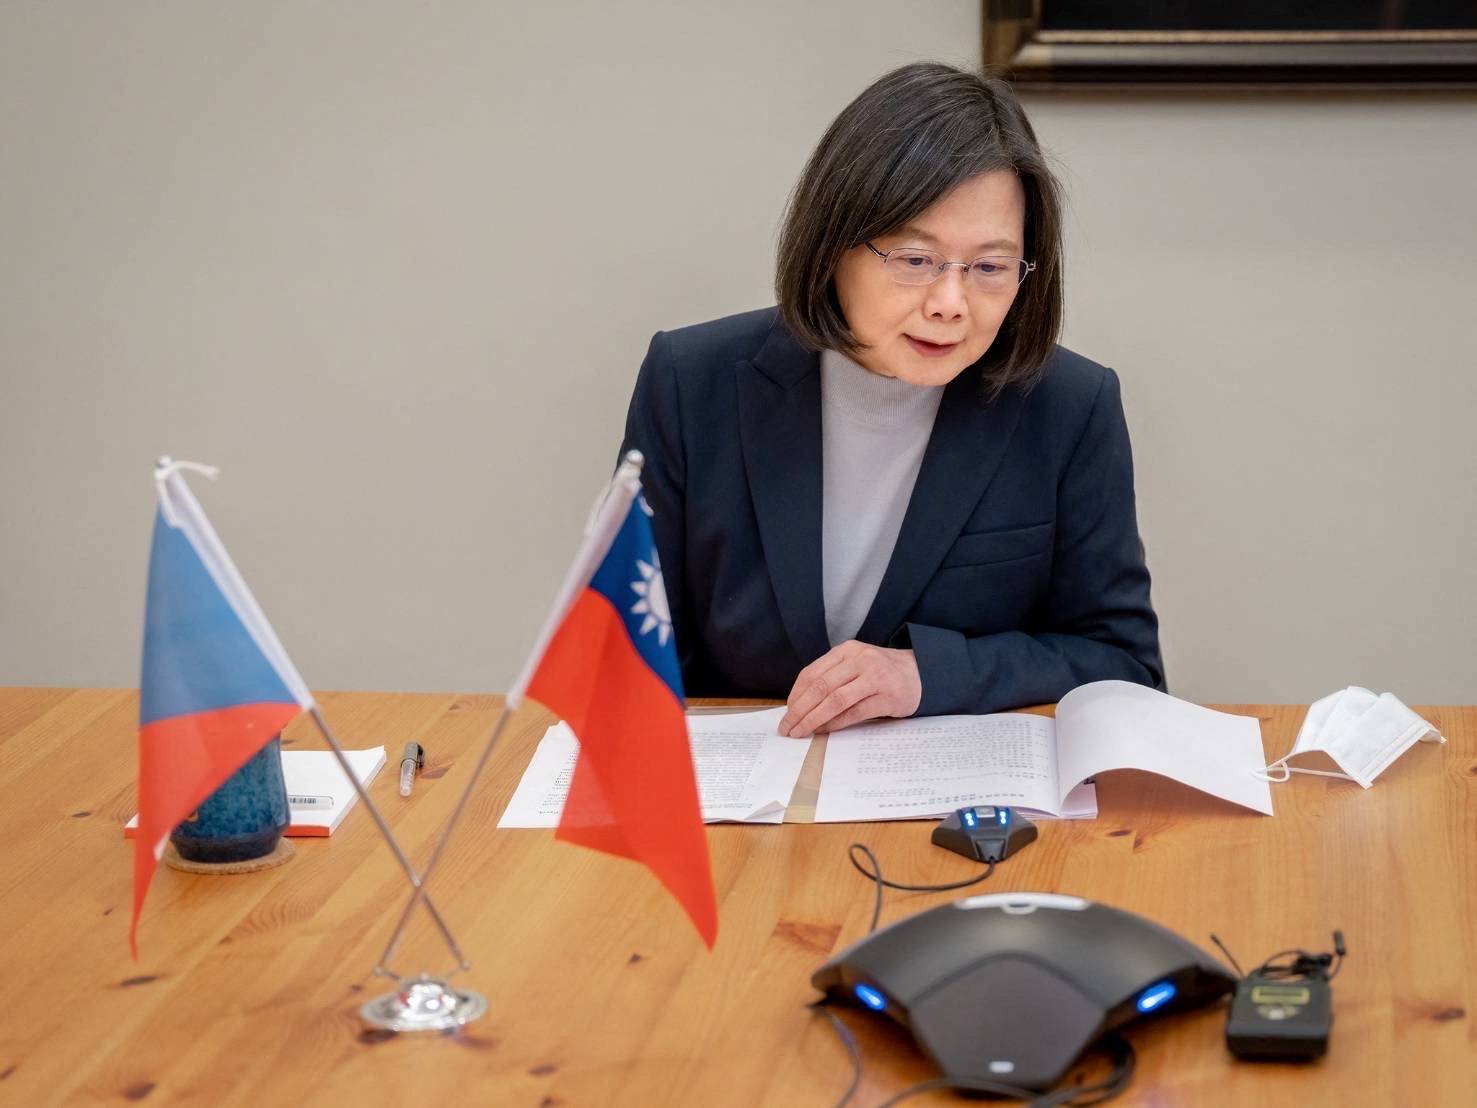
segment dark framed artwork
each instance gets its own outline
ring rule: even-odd
[[[1043,87],[1136,86],[1388,87],[1477,88],[1477,0],[1202,0],[984,0],[984,59],[1018,84]]]

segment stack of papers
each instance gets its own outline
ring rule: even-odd
[[[289,805],[290,824],[283,834],[290,837],[326,837],[336,830],[359,797],[331,751],[283,751],[281,757]],[[360,750],[345,750],[345,755],[360,782],[367,787],[386,762],[385,747],[379,746]],[[137,826],[137,816],[133,816],[125,826],[125,837],[132,837]]]
[[[1035,818],[1093,819],[1098,815],[1095,785],[1077,782],[1062,798],[1059,788],[1055,725],[1052,718],[1022,713],[1003,713],[994,715],[922,717],[856,725],[829,736],[815,814],[815,822],[853,822],[877,820],[939,818],[965,806],[1012,806]]]
[[[891,719],[856,725],[827,737],[814,807],[815,823],[938,818],[965,806],[1012,806],[1037,817],[1092,819],[1099,814],[1093,777],[1108,770],[1131,769],[1153,773],[1254,811],[1273,814],[1269,786],[1256,775],[1265,763],[1258,719],[1214,711],[1135,684],[1112,680],[1085,684],[1062,698],[1054,718],[1026,713]],[[785,708],[687,717],[704,820],[782,823],[811,741],[776,735]],[[579,749],[576,738],[562,722],[548,730],[498,826],[503,827],[555,827],[558,823]],[[797,816],[806,818],[809,801],[796,797]]]
[[[784,708],[753,712],[688,716],[688,724],[704,822],[781,823],[810,745],[810,740],[782,737],[776,733]],[[567,796],[578,751],[577,738],[562,721],[546,731],[498,826],[556,828]]]
[[[285,835],[297,837],[329,836],[337,828],[359,797],[332,751],[284,751],[282,757],[289,801],[290,823]],[[360,750],[345,750],[345,755],[356,776],[367,787],[386,762],[385,747],[379,746]]]

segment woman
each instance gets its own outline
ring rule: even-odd
[[[1004,82],[928,62],[887,73],[846,108],[825,134],[793,192],[778,247],[777,306],[656,335],[640,370],[622,449],[638,449],[688,694],[787,698],[782,735],[836,730],[870,718],[994,711],[1055,700],[1080,683],[1111,677],[1163,688],[1156,618],[1136,523],[1130,445],[1114,372],[1056,345],[1062,311],[1059,192],[1020,105]]]

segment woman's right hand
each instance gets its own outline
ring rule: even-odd
[[[865,720],[913,715],[921,702],[921,679],[913,650],[885,648],[850,640],[835,647],[800,672],[787,699],[787,710],[778,727],[779,735],[797,737],[836,731]]]

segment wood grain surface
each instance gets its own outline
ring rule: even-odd
[[[370,973],[407,894],[400,873],[365,812],[354,811],[332,839],[301,840],[289,865],[230,878],[158,870],[142,922],[140,962],[126,953],[132,853],[120,830],[133,811],[137,693],[117,690],[0,689],[0,1103],[347,1104],[831,1106],[848,1085],[851,1063],[827,1020],[808,1009],[811,971],[866,930],[873,890],[845,861],[848,842],[870,844],[890,877],[932,884],[969,875],[970,863],[928,845],[928,824],[716,826],[708,832],[722,920],[717,948],[708,954],[677,907],[638,866],[554,842],[548,831],[494,829],[548,717],[530,706],[516,716],[431,889],[475,965],[457,980],[489,997],[489,1015],[454,1035],[397,1038],[365,1031],[356,1009],[389,984]],[[1329,1057],[1309,1066],[1237,1064],[1223,1048],[1224,1007],[1141,1025],[1129,1033],[1140,1058],[1134,1085],[1120,1103],[1151,1105],[1468,1105],[1477,1085],[1477,708],[1421,708],[1451,742],[1412,748],[1367,791],[1349,782],[1303,777],[1274,787],[1275,818],[1260,817],[1143,774],[1104,775],[1097,821],[1044,824],[1038,842],[1000,867],[982,891],[1056,890],[1143,913],[1205,947],[1214,929],[1246,965],[1288,946],[1327,950],[1332,928],[1344,930],[1350,954],[1334,986],[1335,1027]],[[500,706],[492,695],[324,694],[320,703],[346,746],[425,744],[428,768],[409,801],[397,797],[393,771],[382,772],[372,789],[405,847],[423,864]],[[870,1106],[934,1072],[903,1032],[856,1010],[843,1011],[866,1063],[856,1105]],[[1289,748],[1304,710],[1301,706],[1229,706],[1260,719],[1269,760]],[[444,972],[450,963],[423,917],[414,927],[400,969]],[[950,900],[950,894],[888,894],[883,923]],[[284,733],[288,746],[322,745],[302,718]],[[963,1103],[944,1092],[907,1103]],[[1090,1060],[1073,1078],[1101,1072]]]

